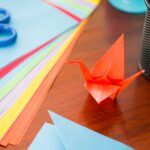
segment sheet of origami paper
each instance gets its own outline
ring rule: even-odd
[[[42,150],[40,149],[49,150],[66,150],[61,140],[60,136],[59,136],[55,126],[51,125],[52,124],[45,123],[36,137],[37,138],[33,141],[32,145],[27,149],[32,150]],[[44,146],[41,146],[42,145]]]
[[[57,5],[59,5],[57,1],[52,1],[52,2],[41,0],[19,0],[21,1],[14,0],[12,1],[13,5],[13,7],[10,3],[9,0],[3,0],[1,1],[0,2],[0,6],[3,7],[11,12],[12,16],[12,21],[11,23],[14,28],[16,28],[18,35],[17,41],[14,45],[7,47],[4,48],[0,47],[0,56],[5,56],[0,58],[0,78],[2,78],[10,71],[17,66],[23,61],[24,61],[29,57],[40,50],[42,48],[56,38],[69,29],[78,24],[87,17],[91,14],[91,13],[96,7],[100,1],[101,0],[80,0],[80,2],[73,0],[68,2],[66,1],[63,2],[64,5],[60,7]],[[80,9],[80,11],[79,16],[74,17],[76,16],[72,12],[77,9],[76,8],[80,7],[85,9]],[[68,6],[66,5],[70,5],[75,7],[67,11],[64,6]],[[80,15],[84,12],[84,18]],[[26,34],[29,33],[31,34]]]
[[[96,101],[97,103],[101,103],[104,100],[108,98],[110,98],[113,100],[115,99],[117,95],[121,92],[133,81],[140,75],[144,72],[142,71],[140,71],[134,75],[127,79],[125,79],[124,74],[124,35],[122,35],[111,47],[101,59],[97,61],[97,62],[92,69],[91,72],[88,69],[84,64],[82,61],[71,61],[68,63],[78,64],[80,67],[84,77],[85,81],[86,81],[85,86],[88,91]]]
[[[39,150],[42,148],[46,150],[51,149],[50,145],[52,145],[54,149],[59,150],[84,150],[97,150],[101,149],[106,150],[133,150],[132,148],[124,144],[105,136],[87,128],[82,126],[63,117],[59,115],[52,112],[49,112],[50,115],[54,124],[55,125],[51,125],[47,123],[45,124],[44,125],[33,142],[29,147],[28,149],[31,150]]]
[[[42,82],[48,73],[53,67],[55,64],[59,59],[65,51],[65,50],[69,45],[69,44],[74,38],[79,31],[80,29],[84,24],[83,24],[73,32],[71,36],[65,44],[60,48],[58,53],[57,56],[54,57],[47,63],[39,74],[37,74],[28,87],[20,97],[17,101],[5,115],[4,117],[0,119],[0,138],[2,139],[11,126],[17,118],[27,104],[29,102],[33,95],[39,87]]]

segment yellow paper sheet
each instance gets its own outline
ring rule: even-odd
[[[14,122],[21,112],[28,102],[29,102],[33,95],[36,91],[46,76],[49,72],[54,66],[57,61],[58,61],[61,56],[65,51],[65,50],[69,45],[80,29],[81,28],[86,25],[87,20],[85,20],[72,34],[70,38],[68,40],[60,49],[57,55],[51,59],[48,63],[42,70],[34,79],[28,87],[20,97],[17,101],[5,115],[4,117],[0,119],[0,139],[4,138],[3,137]]]
[[[101,0],[87,0],[87,1],[97,5],[99,4]]]

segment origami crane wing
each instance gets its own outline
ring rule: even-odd
[[[118,94],[121,92],[131,84],[131,82],[132,82],[139,76],[144,73],[144,70],[142,70],[138,72],[130,77],[126,79],[120,83],[120,88]]]
[[[124,78],[124,35],[121,35],[120,37],[112,46],[106,53],[94,66],[92,70],[92,75],[97,77],[102,76],[106,76],[111,79],[118,80],[123,80]]]
[[[85,85],[87,89],[92,96],[96,101],[96,102],[100,104],[102,101],[109,97],[110,97],[119,90],[120,86],[110,85],[105,84],[105,85],[94,83],[86,83]]]

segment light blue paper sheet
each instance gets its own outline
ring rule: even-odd
[[[10,11],[12,17],[11,19],[11,23],[10,23],[17,31],[18,37],[16,42],[14,45],[7,47],[0,47],[0,68],[4,67],[5,66],[14,60],[27,53],[48,41],[54,37],[55,37],[61,33],[65,32],[65,31],[74,26],[77,25],[77,22],[68,16],[57,9],[48,4],[42,0],[1,0],[0,3],[0,7],[4,8]]]
[[[48,145],[54,144],[56,143],[51,143],[51,140],[48,139],[54,138],[56,141],[56,137],[58,138],[58,141],[60,144],[60,139],[61,141],[62,142],[59,146],[59,149],[55,149],[58,150],[64,150],[64,148],[65,146],[65,150],[133,150],[132,148],[124,144],[105,136],[98,133],[94,131],[75,123],[56,114],[52,112],[48,112],[51,116],[54,123],[54,128],[51,127],[51,129],[42,129],[29,148],[29,150],[36,150],[37,147],[41,147],[39,148],[48,150],[47,149],[51,150],[52,148],[45,146]],[[43,130],[47,130],[47,133],[50,133],[52,129],[57,131],[52,131],[59,135],[58,137],[56,135],[54,136],[53,134],[49,134],[49,136],[45,138],[45,131]],[[40,144],[43,140],[47,142],[47,144]],[[64,144],[63,145],[61,148],[62,143]]]
[[[33,141],[32,145],[27,149],[30,150],[43,150],[41,149],[46,150],[65,150],[64,146],[59,136],[55,127],[56,126],[51,125],[47,123],[45,123],[40,131],[36,137],[37,138]]]

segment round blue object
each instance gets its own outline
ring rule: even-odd
[[[5,24],[0,24],[0,34],[4,35],[4,37],[1,37],[0,35],[0,47],[8,46],[12,44],[16,41],[17,35],[17,34],[16,30],[9,25]]]
[[[9,12],[9,11],[6,10],[2,8],[0,8],[0,23],[9,23],[11,18],[11,16]]]
[[[117,9],[124,12],[134,14],[142,14],[146,12],[147,8],[145,4],[145,1],[143,0],[108,0],[111,5]]]

